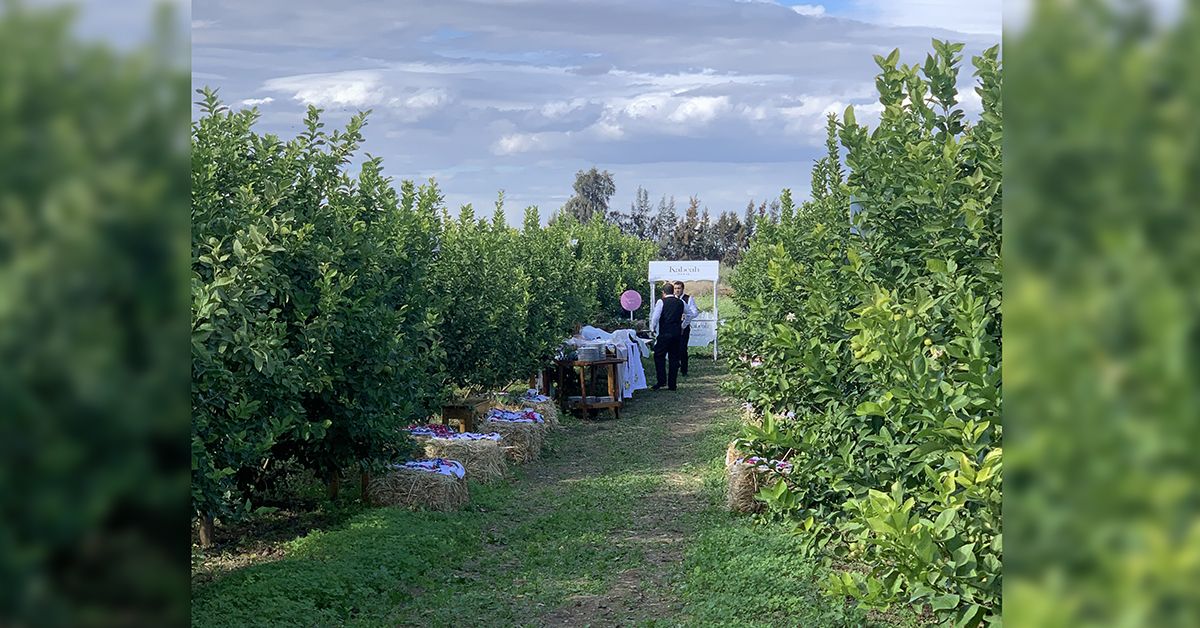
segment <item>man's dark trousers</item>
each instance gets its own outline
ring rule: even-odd
[[[674,336],[661,336],[656,339],[654,351],[654,357],[656,372],[656,385],[661,386],[665,383],[669,390],[675,390],[677,386],[677,378],[680,365],[680,348],[682,344],[682,335]]]

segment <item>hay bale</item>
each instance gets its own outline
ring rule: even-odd
[[[484,439],[471,440],[458,438],[449,439],[433,437],[423,441],[426,456],[433,458],[442,458],[455,460],[461,463],[465,469],[468,478],[484,483],[489,483],[503,477],[506,471],[505,452],[502,446],[503,436],[500,440]]]
[[[737,445],[737,441],[732,441],[727,449],[725,459],[725,465],[727,468],[737,460],[747,457],[747,454],[739,449]]]
[[[465,477],[457,477],[423,469],[408,468],[402,465],[395,465],[385,474],[372,478],[367,487],[367,494],[370,502],[377,505],[395,506],[436,511],[449,511],[458,510],[465,506],[470,498]],[[440,461],[457,464],[456,461]]]
[[[496,402],[494,408],[509,411],[532,411],[537,413],[543,417],[545,429],[552,430],[559,428],[561,426],[560,419],[560,413],[556,404],[552,401],[537,403],[524,402],[520,403],[514,403],[502,400]]]
[[[757,457],[738,457],[727,465],[727,506],[731,512],[754,513],[764,510],[765,504],[754,497],[759,490],[780,480],[777,474],[786,474],[791,472],[792,466],[789,462],[778,460],[768,460]],[[736,451],[735,444],[731,444],[727,456]]]
[[[754,513],[759,512],[764,508],[765,504],[753,498],[763,484],[765,473],[757,470],[754,465],[736,461],[732,464],[727,465],[727,486],[726,499],[728,509],[733,512],[744,513]]]
[[[544,422],[517,422],[501,420],[491,415],[485,420],[486,429],[501,434],[505,451],[511,461],[521,464],[534,460],[539,457],[544,440],[546,429]]]
[[[560,415],[558,407],[553,400],[542,402],[537,402],[527,403],[525,407],[533,410],[543,416],[547,429],[557,429],[560,425]]]
[[[560,425],[560,411],[553,398],[548,397],[544,400],[538,401],[542,396],[532,389],[524,393],[496,393],[493,408],[511,411],[533,410],[542,416],[548,430],[557,429]]]

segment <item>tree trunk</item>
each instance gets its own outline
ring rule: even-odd
[[[360,498],[363,503],[369,503],[368,494],[368,488],[370,481],[370,472],[365,470],[361,472],[360,483]]]
[[[210,548],[214,543],[214,521],[212,515],[205,515],[200,518],[199,540],[202,548]]]
[[[336,501],[339,495],[340,483],[340,474],[335,472],[331,477],[328,484],[328,493],[330,501]]]

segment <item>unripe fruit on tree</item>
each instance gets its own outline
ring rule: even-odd
[[[913,318],[915,315],[915,310],[911,308],[910,308],[905,311],[905,316],[909,318]]]
[[[902,316],[898,313],[893,315],[892,320],[897,321],[901,320]]]
[[[925,346],[930,346],[933,344],[932,343],[931,339],[927,338],[925,338],[923,342]]]

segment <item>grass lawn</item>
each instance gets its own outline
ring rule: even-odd
[[[822,567],[797,559],[787,531],[723,512],[723,453],[737,428],[736,410],[715,391],[724,370],[720,363],[693,358],[692,373],[675,393],[640,391],[617,421],[567,421],[563,429],[552,435],[543,459],[515,470],[506,481],[494,486],[472,485],[471,506],[459,513],[418,513],[393,508],[361,509],[337,520],[330,528],[271,545],[275,560],[236,568],[216,578],[197,580],[193,588],[193,624],[199,626],[537,626],[542,625],[735,626],[870,626],[861,612],[821,595]]]

